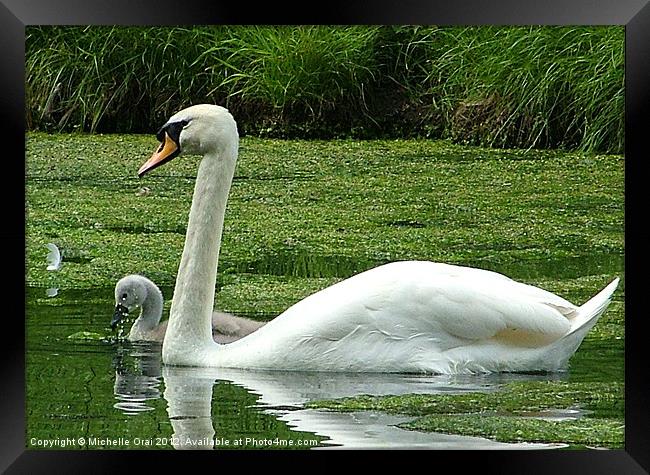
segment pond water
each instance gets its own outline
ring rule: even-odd
[[[498,390],[505,382],[527,380],[562,380],[588,382],[624,381],[624,343],[622,339],[587,338],[572,360],[568,371],[542,374],[500,374],[465,376],[376,374],[349,374],[243,371],[230,369],[186,368],[162,366],[159,344],[137,344],[111,339],[105,341],[72,339],[67,337],[82,331],[109,334],[108,324],[113,311],[112,288],[88,290],[62,290],[53,295],[47,288],[27,288],[27,446],[31,448],[99,449],[150,449],[215,448],[240,449],[413,448],[459,449],[558,448],[561,444],[506,444],[480,438],[402,430],[395,425],[413,418],[373,412],[342,413],[304,408],[305,402],[365,394],[377,395]],[[519,265],[468,263],[501,271],[514,278],[574,277],[594,274],[623,275],[623,256],[597,255],[590,259],[568,259],[564,261],[528,261]],[[313,268],[319,261],[298,257],[293,264],[283,261],[279,272],[300,275],[304,271],[345,276],[366,264],[329,263],[323,272]],[[271,260],[260,260],[251,267],[269,273]],[[565,411],[556,417],[575,417],[575,411]]]

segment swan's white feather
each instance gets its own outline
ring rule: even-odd
[[[53,243],[49,243],[45,245],[49,251],[46,258],[47,262],[47,271],[54,271],[59,269],[61,265],[61,255],[59,250],[57,246]]]

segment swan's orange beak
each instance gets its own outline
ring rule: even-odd
[[[165,132],[164,139],[160,146],[147,162],[144,163],[138,171],[139,178],[141,177],[146,173],[176,157],[180,152],[180,146],[171,138],[167,132]]]

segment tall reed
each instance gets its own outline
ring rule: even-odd
[[[133,132],[148,132],[176,110],[197,101],[224,104],[236,114],[243,134],[300,137],[408,137],[423,136],[498,147],[556,147],[622,153],[624,145],[624,31],[622,27],[483,27],[278,26],[116,27],[28,27],[26,42],[26,102],[28,126],[34,129]]]
[[[417,95],[427,97],[432,108],[437,111],[446,135],[459,140],[491,146],[559,147],[622,152],[624,143],[624,29],[616,27],[452,27],[448,28],[415,28],[403,45],[401,71],[412,71],[412,77],[402,74],[402,81]]]

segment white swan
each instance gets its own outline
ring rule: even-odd
[[[163,296],[158,286],[149,279],[141,275],[133,274],[124,277],[117,282],[114,293],[116,306],[111,323],[113,329],[128,313],[140,309],[140,314],[133,324],[127,338],[130,341],[153,341],[162,342],[166,332],[168,321],[160,322],[163,308]],[[215,342],[224,344],[233,342],[261,328],[266,323],[239,317],[226,313],[215,311],[212,314],[212,336]]]
[[[288,370],[452,373],[510,371],[555,370],[564,367],[598,317],[604,312],[618,283],[618,278],[580,308],[548,291],[514,281],[498,273],[472,268],[420,261],[390,263],[359,274],[305,298],[255,332],[229,345],[218,345],[211,338],[211,314],[213,309],[217,267],[225,209],[237,158],[239,138],[235,121],[226,109],[213,105],[196,105],[175,113],[157,133],[162,145],[138,171],[141,176],[183,152],[202,155],[196,180],[184,248],[179,268],[162,355],[164,364]]]

